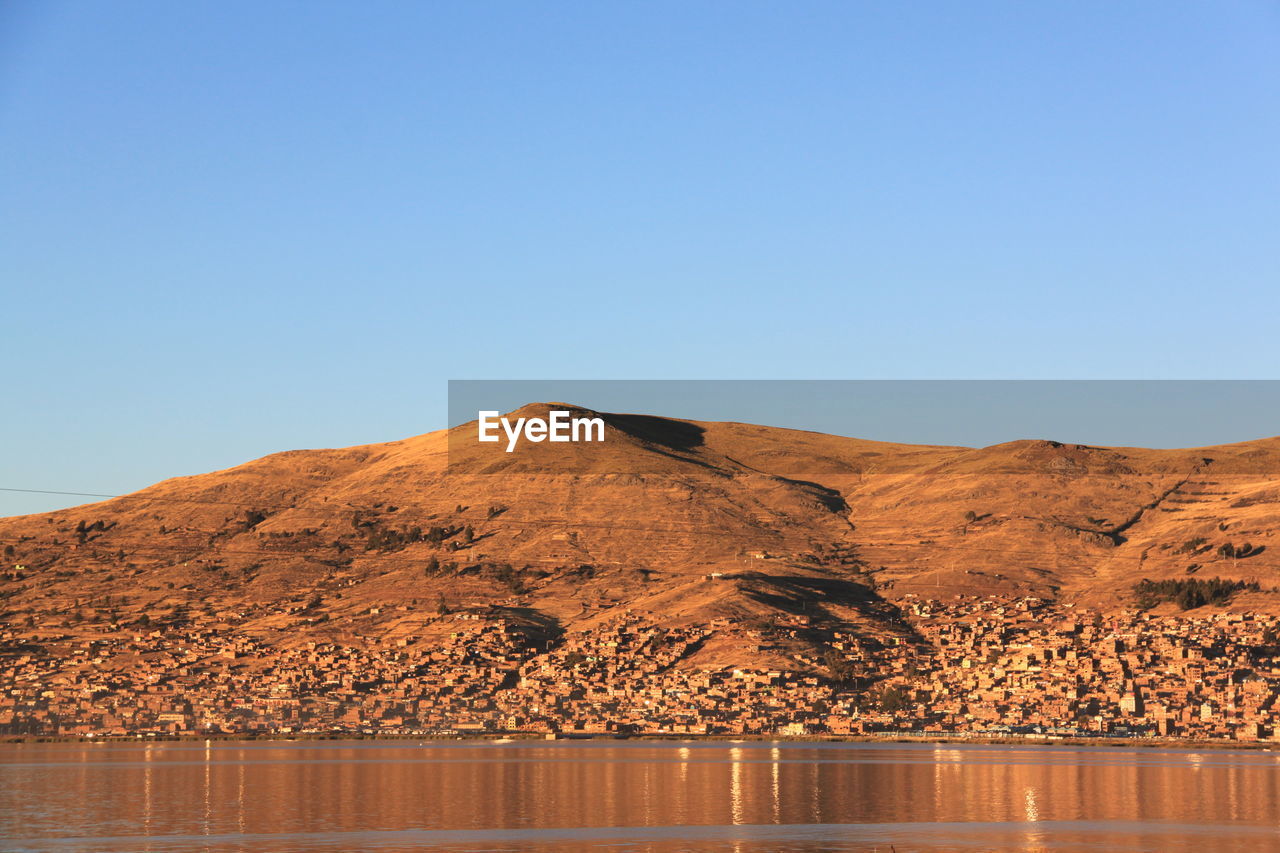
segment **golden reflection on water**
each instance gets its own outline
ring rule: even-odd
[[[1030,849],[1034,849],[1042,845],[1046,838],[1039,825],[1040,820],[1037,789],[1033,786],[1025,788],[1024,795],[1024,812],[1026,824],[1026,831],[1023,843]]]
[[[1046,847],[1062,822],[1278,826],[1280,822],[1280,756],[1252,753],[1096,749],[775,744],[549,743],[404,745],[397,743],[204,743],[19,744],[0,746],[0,837],[224,836],[230,834],[517,828],[897,824],[997,824],[1013,830],[1023,850]],[[152,849],[142,837],[133,849]]]
[[[244,801],[245,803],[245,767],[243,763],[239,763],[236,768],[237,774],[237,793],[236,798],[237,832],[243,834],[246,830]],[[245,751],[240,749],[237,753],[237,761],[243,762]]]
[[[730,803],[733,825],[739,825],[745,823],[745,812],[743,804],[742,779],[742,748],[733,746],[730,750],[731,773],[730,780]]]
[[[204,832],[206,836],[211,834],[212,816],[212,805],[210,800],[212,760],[212,750],[210,740],[205,740],[204,789]]]
[[[780,761],[781,757],[781,751],[775,745],[770,751],[771,782],[772,802],[773,807],[772,816],[774,824],[781,823]]]
[[[148,836],[153,835],[152,826],[152,762],[153,756],[151,744],[147,744],[145,749],[144,762],[144,796],[143,819],[143,835]],[[88,789],[90,785],[84,784],[81,789]]]

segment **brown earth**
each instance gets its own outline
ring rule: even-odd
[[[605,414],[609,436],[603,444],[523,444],[513,453],[473,442],[474,424],[379,445],[279,453],[224,471],[167,480],[131,495],[51,513],[0,519],[3,619],[38,640],[51,614],[77,613],[75,624],[124,629],[197,607],[227,626],[281,643],[420,632],[436,609],[497,606],[532,623],[574,630],[628,611],[671,624],[725,620],[735,625],[790,616],[855,625],[870,633],[900,631],[896,605],[909,593],[935,598],[964,594],[1033,595],[1105,609],[1132,605],[1138,579],[1222,578],[1257,581],[1261,590],[1237,593],[1229,608],[1275,611],[1279,607],[1280,437],[1217,447],[1171,450],[1089,447],[1030,439],[981,448],[910,446],[750,425]],[[1219,547],[1252,545],[1246,557],[1222,556]],[[735,656],[711,644],[705,653],[719,663]],[[513,416],[545,414],[549,404],[533,404]],[[297,629],[298,613],[317,614],[309,628]]]

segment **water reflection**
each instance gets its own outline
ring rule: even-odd
[[[388,851],[436,845],[441,849],[583,849],[792,851],[898,849],[1211,849],[1268,850],[1280,847],[1280,760],[1275,754],[1098,749],[753,743],[656,743],[634,742],[468,744],[468,743],[207,743],[17,744],[0,746],[0,836],[5,850],[310,850],[376,847]]]
[[[1039,849],[1045,841],[1045,837],[1041,827],[1039,826],[1040,820],[1037,789],[1033,787],[1026,787],[1024,794],[1024,818],[1026,822],[1025,845],[1027,849]]]
[[[148,744],[145,748],[144,779],[143,836],[152,836],[152,745]]]
[[[772,816],[774,824],[781,823],[781,801],[780,778],[780,766],[781,752],[779,748],[775,746],[770,750],[771,764],[771,782],[772,804],[773,808]]]
[[[745,823],[745,814],[743,805],[742,782],[742,748],[733,746],[730,750],[731,773],[730,794],[730,806],[732,814],[732,824],[739,825]]]

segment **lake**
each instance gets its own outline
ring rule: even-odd
[[[1109,747],[612,741],[416,742],[409,741],[257,742],[204,742],[0,744],[0,848],[9,851],[499,851],[865,851],[1016,850],[1089,851],[1280,850],[1280,753],[1113,748]]]

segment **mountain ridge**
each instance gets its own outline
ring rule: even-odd
[[[1100,447],[1030,439],[978,448],[906,445],[755,425],[597,412],[568,404],[535,403],[510,414],[531,418],[557,406],[603,418],[617,438],[603,444],[523,444],[513,453],[469,441],[475,422],[381,444],[276,453],[220,471],[165,480],[131,494],[64,510],[0,519],[5,619],[26,628],[18,639],[59,632],[126,631],[141,622],[162,624],[197,607],[214,614],[245,612],[226,626],[277,643],[426,631],[436,612],[464,607],[510,607],[568,630],[623,612],[690,623],[766,621],[807,613],[890,635],[905,596],[1033,596],[1106,609],[1134,606],[1138,581],[1212,577],[1259,583],[1226,606],[1277,611],[1275,534],[1280,528],[1280,438],[1176,450]],[[319,620],[301,623],[289,609],[302,605]],[[759,663],[745,651],[733,663]]]

